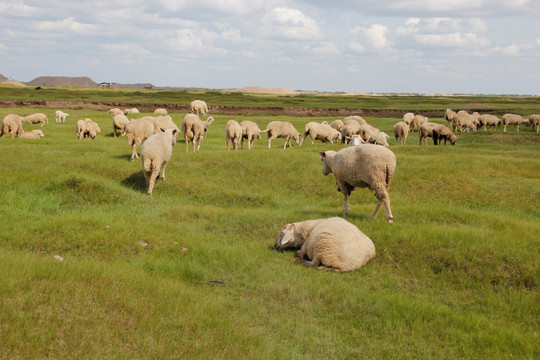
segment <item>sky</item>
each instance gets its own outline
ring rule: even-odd
[[[39,76],[87,76],[96,82],[149,83],[160,86],[226,89],[254,86],[337,92],[480,94],[507,94],[540,95],[540,0],[217,0],[0,0],[0,74],[19,81],[29,81]]]

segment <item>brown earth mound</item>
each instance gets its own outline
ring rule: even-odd
[[[9,85],[17,87],[26,87],[26,85],[20,82],[16,81],[4,81],[0,83],[0,84],[5,85]]]
[[[0,75],[0,82],[4,82],[4,81],[8,80],[6,77],[1,74]]]
[[[287,95],[291,95],[298,94],[298,92],[285,88],[264,88],[256,86],[249,86],[251,87],[247,87],[236,89],[232,89],[228,91],[233,92],[237,92],[257,94],[268,94]]]
[[[34,79],[26,84],[32,86],[62,86],[85,87],[96,87],[98,84],[88,77],[69,77],[47,76],[43,76]]]

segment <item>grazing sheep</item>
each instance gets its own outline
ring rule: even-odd
[[[129,122],[130,120],[125,115],[121,114],[122,115],[114,115],[113,118],[113,132],[115,139],[117,135],[117,131],[121,132],[120,133],[120,137],[125,135],[125,127]]]
[[[409,125],[404,121],[400,121],[393,126],[393,131],[395,135],[396,143],[398,143],[398,139],[399,139],[399,143],[400,145],[404,145],[406,144],[406,140],[409,132]]]
[[[402,120],[404,122],[409,126],[413,120],[415,116],[414,113],[408,112],[403,115]]]
[[[212,122],[214,122],[214,118],[210,116],[205,120],[202,121],[204,130],[204,136],[202,137],[206,138],[206,134],[209,127]]]
[[[356,135],[352,135],[348,141],[348,145],[351,146],[358,146],[366,143],[359,134],[354,134]]]
[[[108,110],[108,113],[112,114],[113,116],[118,115],[125,115],[123,110],[122,110],[118,108],[112,108]]]
[[[449,127],[442,125],[434,128],[432,134],[434,145],[438,145],[439,144],[444,140],[445,145],[446,144],[448,139],[449,142],[450,140],[451,145],[455,145],[457,140],[457,137],[452,131]]]
[[[80,141],[84,138],[91,137],[89,138],[95,139],[97,135],[97,134],[101,132],[101,130],[98,124],[87,117],[86,119],[82,120],[82,119],[77,121],[76,125],[77,135]]]
[[[353,115],[346,117],[343,119],[343,123],[346,124],[352,123],[350,122],[352,121],[356,121],[359,125],[363,125],[368,123],[367,122],[365,119],[358,115]]]
[[[477,127],[478,120],[476,116],[474,115],[468,114],[467,112],[463,111],[459,111],[455,117],[454,118],[454,125],[457,132],[457,128],[458,129],[462,132],[467,132],[470,130],[476,131]]]
[[[246,139],[248,143],[248,147],[249,151],[253,146],[253,143],[255,139],[261,140],[261,137],[262,131],[255,122],[247,120],[243,120],[240,124],[243,130],[243,139]],[[243,142],[242,140],[241,146],[243,149]]]
[[[484,128],[484,131],[487,131],[487,126],[489,126],[495,128],[495,127],[500,125],[501,121],[497,116],[489,114],[483,114],[477,117],[480,125]]]
[[[22,118],[22,121],[25,122],[32,124],[37,124],[41,123],[41,127],[48,123],[48,119],[46,115],[42,113],[34,113]]]
[[[301,145],[305,138],[309,135],[311,139],[311,144],[314,144],[314,140],[320,140],[323,142],[329,141],[333,145],[335,138],[341,143],[342,134],[338,131],[328,125],[320,124],[316,122],[310,122],[305,125],[305,131],[301,140]]]
[[[454,128],[452,129],[456,130],[455,122],[455,118],[457,115],[458,114],[454,111],[450,109],[446,109],[444,118],[447,122],[448,120],[449,127]]]
[[[24,132],[22,125],[22,117],[16,114],[8,114],[3,118],[2,122],[2,126],[0,132],[0,138],[4,134],[9,133],[12,139],[16,134],[18,136]]]
[[[179,130],[177,126],[169,115],[163,115],[165,116],[149,117],[149,118],[154,124],[154,133],[158,133],[159,132],[166,129],[176,129],[178,132]]]
[[[208,112],[208,108],[206,102],[202,100],[193,100],[190,105],[191,107],[191,112],[197,115],[206,115]]]
[[[420,126],[418,131],[420,144],[421,146],[423,141],[426,146],[427,144],[427,137],[433,137],[433,130],[438,127],[443,126],[443,125],[431,122],[425,122],[420,125]],[[434,143],[435,145],[435,141],[434,139]]]
[[[340,132],[342,132],[342,130],[344,126],[344,122],[342,120],[338,119],[336,120],[335,120],[329,125],[333,128]]]
[[[39,139],[44,137],[44,134],[42,130],[36,129],[38,130],[34,130],[27,132],[20,133],[18,137],[20,138],[29,139]]]
[[[390,137],[386,133],[382,132],[378,129],[368,124],[360,125],[359,135],[368,143],[376,144],[385,146],[389,146],[387,139]]]
[[[409,123],[410,132],[414,131],[414,130],[419,128],[421,124],[426,122],[430,119],[429,118],[422,115],[415,115],[410,124]]]
[[[176,145],[176,141],[178,130],[176,129],[171,128],[167,129],[164,129],[159,132],[152,135],[142,144],[140,152],[141,162],[142,168],[148,188],[148,195],[151,196],[154,188],[155,181],[159,175],[161,169],[161,179],[165,181],[165,170],[172,154],[172,146]]]
[[[197,115],[193,114],[186,114],[181,124],[181,130],[184,135],[185,145],[186,152],[188,152],[188,144],[190,140],[192,143],[192,148],[193,152],[199,151],[200,147],[200,143],[204,135],[204,125]]]
[[[358,135],[360,133],[361,127],[362,126],[357,123],[351,123],[344,125],[341,132],[342,134],[342,139],[344,139],[344,144],[348,144],[349,139],[354,135]]]
[[[267,125],[266,129],[261,132],[264,133],[268,133],[267,146],[270,150],[272,141],[277,138],[284,138],[285,140],[283,149],[286,149],[287,144],[292,148],[291,138],[295,140],[296,144],[299,145],[300,143],[301,134],[298,132],[290,122],[276,121],[272,121]]]
[[[123,111],[124,115],[133,114],[138,113],[136,114],[140,113],[138,109],[136,108],[127,108],[129,109],[124,109]]]
[[[64,123],[66,119],[67,116],[69,116],[69,114],[64,112],[60,110],[56,110],[58,111],[55,111],[55,121],[58,123]]]
[[[163,108],[156,108],[153,113],[156,114],[162,115],[166,115],[168,114],[167,109]]]
[[[376,217],[381,205],[384,205],[387,221],[389,223],[393,223],[393,217],[390,206],[390,199],[388,194],[389,184],[393,178],[396,165],[396,158],[393,152],[386,147],[370,144],[366,144],[362,146],[347,147],[337,152],[333,151],[320,152],[322,164],[322,172],[325,176],[333,172],[338,189],[343,195],[343,215],[349,215],[348,197],[355,187],[367,187],[375,192],[378,201],[371,217]]]
[[[225,135],[227,146],[227,150],[230,150],[231,141],[234,148],[232,149],[237,150],[242,140],[243,136],[243,129],[240,125],[236,120],[229,120],[226,125],[225,131]]]
[[[529,119],[529,124],[533,126],[533,131],[535,126],[536,126],[536,131],[539,132],[540,132],[540,115],[538,114],[533,114],[529,116],[528,121]]]
[[[516,131],[520,132],[519,131],[519,125],[524,122],[524,120],[522,116],[518,114],[507,114],[509,113],[502,115],[502,123],[504,127],[503,131],[506,132],[507,125],[514,125]]]
[[[376,251],[372,240],[351,223],[339,217],[335,217],[327,219],[310,220],[284,225],[278,236],[274,247],[278,250],[301,247],[297,254],[305,265],[317,267],[321,265],[339,271],[350,271],[360,268],[376,255]],[[303,260],[306,256],[310,260]]]
[[[129,123],[125,125],[124,130],[126,134],[127,142],[132,148],[132,152],[131,156],[130,161],[134,161],[134,158],[139,158],[136,148],[145,141],[150,136],[155,133],[155,127],[153,121],[146,117],[136,119],[132,119]]]

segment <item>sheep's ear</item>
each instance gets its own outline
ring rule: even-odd
[[[325,158],[326,156],[325,152],[319,152],[319,153],[321,157],[321,158]]]
[[[292,224],[288,224],[290,225],[286,225],[285,233],[281,241],[281,245],[288,244],[286,243],[290,242],[293,236],[294,230],[294,225]]]
[[[172,134],[174,135],[179,131],[177,129],[173,129]]]
[[[165,132],[165,129],[161,128],[160,127],[161,132]]]

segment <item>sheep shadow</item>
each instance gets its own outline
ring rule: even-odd
[[[131,189],[138,191],[142,193],[146,193],[148,189],[144,175],[142,171],[138,171],[121,181],[122,185]]]
[[[131,154],[124,154],[122,155],[117,155],[113,156],[113,158],[120,159],[124,159],[129,161],[131,158]]]

